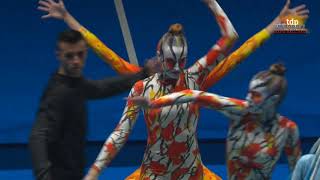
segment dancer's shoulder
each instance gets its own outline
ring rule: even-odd
[[[285,127],[292,129],[296,129],[297,128],[297,124],[292,120],[284,116],[279,116],[278,120],[280,125],[280,126]]]

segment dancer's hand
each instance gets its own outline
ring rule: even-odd
[[[266,28],[266,29],[271,35],[276,29],[276,25],[281,23],[285,17],[295,17],[305,21],[309,16],[309,10],[305,7],[307,6],[303,4],[290,9],[289,7],[291,2],[290,0],[287,0],[285,5],[278,15]]]
[[[39,3],[38,10],[44,11],[45,12],[49,14],[40,17],[44,19],[49,18],[54,18],[63,20],[66,16],[67,16],[68,12],[64,5],[63,0],[58,0],[60,1],[56,2],[53,0],[40,0]]]
[[[144,107],[149,107],[151,103],[150,100],[142,96],[137,96],[133,97],[127,98],[128,101],[132,102],[137,105]]]
[[[291,9],[289,7],[291,2],[292,1],[288,0],[287,1],[285,5],[281,11],[278,17],[282,18],[288,16],[297,16],[301,18],[302,19],[306,19],[308,18],[309,10],[307,9],[305,4],[300,5],[295,7]]]
[[[149,76],[150,76],[156,73],[161,72],[162,68],[161,68],[162,66],[159,60],[155,58],[153,59],[151,59],[147,60],[144,66],[146,71]]]

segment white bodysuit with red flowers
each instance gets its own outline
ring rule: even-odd
[[[274,118],[270,119],[263,124],[259,119],[259,116],[252,115],[248,109],[248,101],[225,97],[214,94],[201,91],[186,90],[165,96],[151,102],[151,107],[155,108],[167,106],[171,107],[174,104],[181,105],[181,103],[189,102],[188,106],[205,106],[216,110],[229,117],[230,122],[227,140],[227,155],[228,175],[229,179],[240,180],[245,179],[249,180],[262,179],[270,179],[271,173],[283,149],[286,153],[291,171],[293,170],[295,165],[301,154],[298,128],[294,122],[285,117],[276,114]]]
[[[199,111],[198,105],[185,104],[151,110],[147,109],[143,109],[146,124],[148,132],[148,141],[141,167],[126,179],[220,179],[202,164],[197,142],[196,133]],[[139,96],[144,96],[151,100],[155,99],[167,94],[187,89],[200,89],[204,90],[213,85],[263,43],[270,36],[265,29],[258,33],[247,41],[241,47],[226,58],[222,60],[226,52],[234,42],[236,34],[229,20],[216,1],[209,1],[209,7],[215,15],[221,29],[223,37],[218,41],[208,53],[188,69],[181,73],[177,83],[173,84],[162,76],[162,74],[157,74],[135,84],[128,97]],[[138,113],[141,108],[128,101],[119,124],[106,141],[101,151],[92,168],[99,171],[104,167],[108,165],[127,140],[130,133],[135,123]],[[116,54],[85,28],[81,28],[80,31],[90,47],[119,73],[122,74],[134,73],[140,70],[140,67],[128,63]]]

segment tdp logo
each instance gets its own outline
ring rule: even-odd
[[[277,24],[274,33],[279,34],[304,34],[308,33],[308,30],[305,28],[304,19],[299,18],[295,17],[284,17],[281,19],[281,23]]]
[[[286,19],[287,26],[288,25],[292,25],[296,26],[299,25],[299,21],[293,18],[292,19],[288,20],[290,19]]]

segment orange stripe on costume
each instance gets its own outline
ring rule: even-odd
[[[259,32],[252,37],[243,44],[243,45],[222,61],[211,71],[204,82],[201,87],[201,90],[206,90],[213,85],[222,78],[229,72],[237,65],[250,55],[254,50],[262,45],[270,36],[269,32],[267,30],[263,29],[263,30]]]
[[[99,57],[103,59],[105,63],[109,64],[117,73],[122,74],[131,74],[139,72],[141,69],[141,67],[131,64],[126,61],[120,57],[113,51],[109,48],[99,39],[92,33],[90,31],[83,27],[82,26],[79,30],[86,42],[94,51]]]

